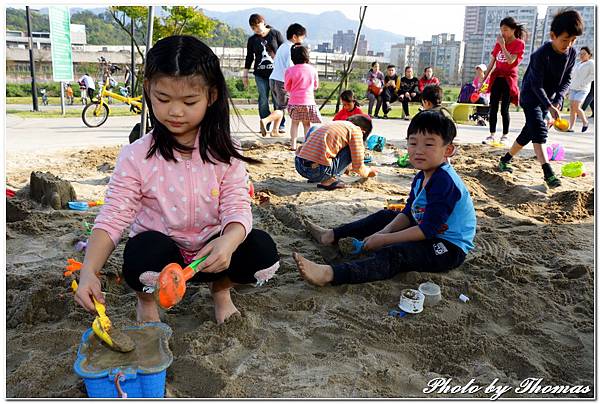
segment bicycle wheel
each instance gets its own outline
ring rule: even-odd
[[[103,104],[99,105],[98,103],[90,103],[83,108],[82,115],[82,119],[85,125],[89,127],[98,127],[105,123],[107,119],[109,114],[109,110],[107,105]]]

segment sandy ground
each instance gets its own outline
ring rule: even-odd
[[[295,250],[318,262],[333,262],[342,259],[337,248],[319,246],[310,238],[303,221],[307,219],[332,227],[382,209],[385,199],[406,199],[414,170],[390,165],[396,150],[391,146],[375,157],[381,174],[375,179],[333,192],[318,190],[293,171],[292,155],[283,144],[262,144],[261,140],[246,144],[248,154],[263,160],[265,164],[248,168],[257,191],[253,206],[254,226],[270,232],[279,246],[282,268],[266,286],[239,288],[232,296],[243,315],[219,327],[214,321],[211,298],[205,285],[191,285],[184,300],[162,317],[174,329],[170,344],[175,359],[167,374],[167,397],[474,397],[468,394],[440,395],[422,393],[429,380],[438,377],[452,378],[452,385],[463,385],[474,378],[476,384],[486,386],[498,377],[498,383],[513,387],[503,397],[594,397],[594,275],[593,248],[594,182],[593,161],[586,161],[586,178],[564,179],[562,188],[549,191],[542,185],[541,174],[529,151],[515,160],[515,175],[495,172],[495,163],[504,150],[464,144],[452,162],[470,190],[476,208],[478,224],[475,248],[461,267],[446,274],[407,272],[390,280],[368,284],[318,288],[301,281],[290,254]],[[73,243],[84,234],[83,220],[93,221],[98,208],[83,212],[45,209],[25,198],[31,170],[49,171],[72,182],[80,199],[102,198],[120,147],[109,147],[74,151],[7,155],[7,183],[19,190],[15,203],[20,209],[21,217],[7,217],[7,324],[6,393],[8,397],[86,397],[84,385],[72,369],[80,337],[94,318],[74,303],[63,271],[67,256],[82,260],[83,255],[74,251]],[[120,244],[103,269],[102,280],[109,316],[118,324],[133,324],[135,295],[119,278],[124,243]],[[442,287],[443,302],[418,314],[400,318],[387,317],[387,312],[396,306],[402,289],[413,288],[430,279]],[[518,394],[513,390],[528,377],[543,378],[542,385],[590,385],[589,394]],[[466,305],[456,298],[462,293],[472,298]],[[475,397],[490,397],[480,391]]]

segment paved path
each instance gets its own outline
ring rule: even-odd
[[[87,128],[79,118],[24,118],[11,114],[6,114],[6,149],[7,153],[18,152],[32,152],[42,150],[49,151],[67,148],[75,148],[127,144],[130,130],[139,120],[139,116],[110,117],[104,125],[98,128]],[[590,119],[590,129],[585,133],[563,133],[550,129],[549,143],[562,143],[571,157],[580,160],[593,161],[595,148],[595,121]],[[374,120],[374,133],[384,136],[390,141],[404,143],[409,122],[397,119],[381,120]],[[249,128],[234,119],[232,128],[236,136],[243,140],[262,139],[258,134],[258,117],[242,116]],[[488,135],[488,128],[469,125],[458,125],[457,143],[473,143],[478,144]],[[510,144],[515,139],[524,123],[523,113],[513,112],[511,116]],[[531,151],[531,144],[526,147]],[[323,118],[327,122],[331,118]]]

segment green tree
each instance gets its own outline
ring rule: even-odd
[[[169,14],[165,17],[155,17],[153,37],[153,42],[162,38],[173,35],[193,35],[199,38],[209,38],[213,35],[213,31],[217,25],[216,21],[208,17],[197,7],[173,6],[163,6],[162,8]]]

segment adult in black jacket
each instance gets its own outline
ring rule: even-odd
[[[243,81],[245,88],[248,88],[248,72],[253,63],[254,75],[258,93],[258,102],[260,119],[265,118],[270,115],[269,96],[271,92],[269,82],[269,78],[273,69],[273,59],[279,46],[284,42],[283,35],[278,31],[265,23],[264,17],[258,14],[252,14],[249,19],[249,24],[254,33],[247,41],[247,51],[243,73]]]
[[[398,90],[398,100],[402,102],[404,118],[402,118],[406,120],[410,119],[409,106],[409,101],[419,101],[419,84],[418,86],[419,79],[414,76],[413,68],[410,66],[406,66],[404,76],[400,80],[400,87]]]

